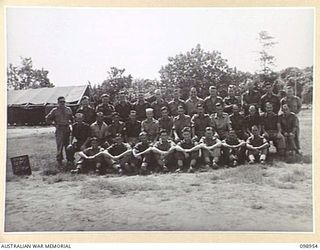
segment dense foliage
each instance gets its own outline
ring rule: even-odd
[[[7,69],[7,88],[16,90],[21,89],[35,88],[48,87],[54,87],[53,83],[51,83],[48,77],[48,71],[42,68],[41,70],[33,68],[32,59],[30,58],[21,58],[21,66],[13,66],[11,63]]]

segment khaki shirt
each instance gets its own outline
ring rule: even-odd
[[[192,115],[197,113],[197,106],[199,103],[202,104],[204,103],[204,100],[198,97],[194,100],[190,98],[186,100],[185,107],[186,105],[186,111],[188,115],[192,116]]]
[[[159,122],[155,119],[154,118],[151,120],[145,119],[147,120],[142,121],[141,126],[142,131],[145,131],[147,134],[149,140],[154,140],[158,134],[159,130]]]
[[[182,134],[181,132],[184,127],[191,127],[191,117],[188,115],[183,115],[182,117],[178,116],[174,117],[173,124],[173,128],[176,132],[180,138],[182,138]]]
[[[62,126],[69,125],[72,120],[72,110],[68,107],[55,107],[57,108],[53,108],[46,117],[46,119],[50,121],[54,121],[56,126]]]
[[[231,126],[230,124],[231,124],[229,116],[227,113],[222,113],[222,115],[220,118],[217,113],[211,116],[212,123],[212,127],[216,130],[215,131],[219,133],[229,131],[229,130]]]
[[[91,132],[91,136],[94,137],[98,138],[100,140],[105,139],[107,137],[108,133],[108,125],[104,122],[102,122],[101,128],[96,121],[90,126]]]

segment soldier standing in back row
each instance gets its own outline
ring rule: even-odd
[[[204,101],[204,105],[205,113],[206,113],[210,115],[216,112],[216,103],[222,103],[223,101],[223,99],[219,96],[217,95],[217,91],[216,86],[210,86],[209,89],[209,93],[210,95],[205,98]]]
[[[257,111],[258,111],[260,107],[261,97],[260,93],[258,91],[254,90],[254,84],[252,80],[249,80],[247,83],[247,90],[242,96],[242,105],[246,116],[249,112],[248,111],[250,106],[253,105],[256,107]]]
[[[63,156],[63,149],[65,146],[65,151],[69,143],[70,129],[70,125],[72,121],[73,117],[72,116],[72,110],[68,107],[65,106],[65,99],[63,96],[59,96],[57,100],[58,100],[58,107],[54,108],[50,112],[46,117],[46,121],[49,122],[54,122],[56,129],[55,133],[57,149],[56,159],[59,164],[62,164]]]
[[[271,83],[270,82],[266,82],[265,84],[265,88],[266,92],[261,98],[261,110],[262,112],[266,112],[266,107],[265,107],[267,102],[268,102],[272,103],[273,107],[273,112],[276,114],[278,114],[280,109],[280,100],[278,96],[273,93],[273,88]]]
[[[81,106],[77,109],[76,113],[82,113],[83,115],[83,122],[89,124],[87,125],[91,125],[94,121],[95,123],[96,118],[96,114],[95,110],[91,107],[89,105],[89,97],[87,96],[83,96],[81,100]]]
[[[297,115],[301,110],[302,105],[301,100],[299,97],[294,95],[294,91],[292,87],[290,86],[289,85],[286,89],[286,97],[282,98],[280,102],[282,107],[283,104],[288,104],[289,110]],[[299,121],[298,118],[296,122],[297,127],[296,131],[295,142],[297,148],[297,152],[300,154],[301,154],[300,147],[300,143],[298,139],[300,134],[300,130]]]

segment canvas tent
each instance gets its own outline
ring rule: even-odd
[[[40,124],[45,122],[45,115],[56,105],[58,96],[64,96],[66,100],[66,105],[70,107],[74,110],[79,106],[81,99],[84,95],[90,95],[90,89],[89,85],[82,85],[80,86],[71,86],[48,88],[29,89],[23,90],[11,90],[7,92],[8,121],[9,124]]]

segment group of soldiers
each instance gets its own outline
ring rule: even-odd
[[[273,93],[273,85],[267,81],[264,85],[265,92],[262,96],[255,88],[252,81],[248,81],[246,85],[247,89],[241,96],[235,96],[237,86],[229,85],[228,90],[228,96],[224,98],[219,97],[215,86],[209,86],[209,96],[203,99],[198,96],[196,87],[191,87],[189,97],[186,101],[181,99],[179,90],[174,91],[171,101],[167,102],[162,96],[160,90],[155,90],[155,100],[151,104],[145,100],[143,91],[139,93],[135,102],[128,101],[125,92],[119,92],[118,101],[114,106],[107,93],[101,96],[101,103],[91,108],[88,96],[82,97],[81,104],[74,116],[70,108],[65,106],[65,98],[61,96],[58,100],[58,105],[46,116],[46,120],[56,125],[57,163],[62,164],[64,147],[66,152],[67,164],[72,168],[71,173],[83,173],[94,171],[99,174],[114,172],[121,174],[147,174],[155,172],[193,172],[199,169],[218,168],[223,165],[234,167],[247,161],[251,164],[259,162],[264,166],[271,144],[276,148],[276,153],[284,160],[287,155],[301,154],[299,139],[299,120],[297,116],[301,109],[301,99],[295,95],[291,86],[286,87],[286,96],[282,98]],[[75,163],[75,152],[79,152],[80,160]]]

